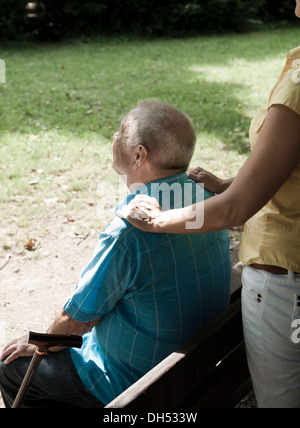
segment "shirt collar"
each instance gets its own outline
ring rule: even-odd
[[[154,185],[156,184],[158,185],[161,183],[165,183],[169,185],[176,184],[182,185],[188,181],[187,173],[184,170],[184,172],[170,176],[162,178],[146,184],[142,186],[138,189],[127,196],[127,197],[117,204],[116,210],[120,209],[124,206],[129,204],[134,197],[139,194],[153,196],[158,199],[158,194],[154,191],[159,187]]]

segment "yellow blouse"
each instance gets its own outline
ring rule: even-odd
[[[277,266],[300,273],[300,163],[294,172],[266,206],[255,215],[244,225],[239,254],[240,259],[244,265],[255,263]],[[251,123],[250,134],[250,144],[252,150],[256,143],[270,107],[275,104],[285,105],[300,115],[300,46],[288,53],[286,64],[280,77],[270,95],[267,105],[260,110]],[[299,136],[299,150],[300,148],[300,134]]]

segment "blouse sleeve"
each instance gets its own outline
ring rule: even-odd
[[[274,89],[269,101],[268,105],[268,109],[273,105],[277,104],[284,105],[294,111],[300,115],[300,60],[295,60],[293,63],[293,67],[286,72],[282,77]]]

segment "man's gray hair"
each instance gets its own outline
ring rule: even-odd
[[[164,169],[187,169],[194,152],[196,140],[196,135],[190,120],[186,114],[169,104],[156,99],[148,99],[139,102],[136,108],[129,112],[122,122],[125,127],[126,142],[129,147],[134,147],[140,144],[145,146],[154,165]]]

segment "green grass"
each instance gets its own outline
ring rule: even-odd
[[[1,230],[0,245],[7,247],[20,244],[29,233],[41,236],[59,231],[63,223],[53,219],[67,214],[76,217],[75,227],[82,231],[90,228],[101,229],[109,219],[97,217],[96,208],[104,193],[97,194],[98,185],[117,185],[118,180],[110,167],[111,141],[122,117],[143,98],[156,97],[176,105],[191,117],[197,132],[197,146],[192,165],[199,165],[225,176],[236,174],[245,159],[249,149],[248,134],[251,119],[256,110],[264,103],[282,68],[287,51],[299,44],[300,28],[246,34],[169,40],[163,39],[151,40],[100,39],[84,43],[80,41],[41,45],[31,44],[14,44],[0,48],[0,58],[6,62],[6,84],[0,84],[0,218]]]

